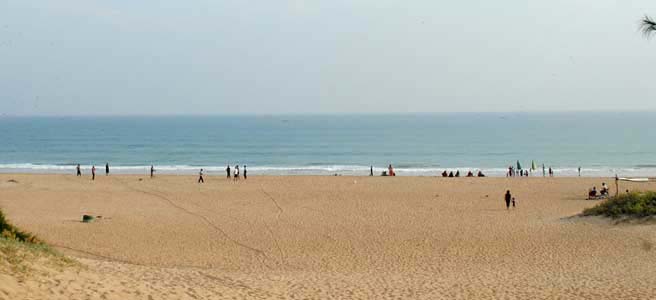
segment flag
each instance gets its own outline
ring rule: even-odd
[[[531,170],[534,171],[536,170],[536,166],[534,161],[532,160],[531,166]]]
[[[518,159],[517,162],[517,168],[518,170],[522,170],[521,164],[520,163]]]

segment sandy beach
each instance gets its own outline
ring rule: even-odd
[[[606,180],[614,194],[614,181],[598,178],[467,178],[399,177],[262,176],[235,183],[217,175],[206,177],[206,184],[197,184],[194,176],[99,176],[92,182],[89,176],[0,174],[0,207],[14,224],[35,234],[59,251],[80,262],[79,266],[56,268],[42,267],[23,279],[0,265],[0,299],[649,299],[656,293],[656,224],[618,224],[597,218],[572,217],[598,202],[585,200],[587,189]],[[656,183],[621,183],[621,190],[656,189]],[[518,207],[507,211],[502,196],[508,188],[518,200]],[[102,217],[92,223],[80,223],[83,213]]]

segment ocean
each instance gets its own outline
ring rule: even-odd
[[[504,176],[508,166],[519,161],[526,170],[534,161],[538,168],[532,175],[542,177],[542,166],[553,167],[557,176],[577,176],[577,167],[582,167],[582,176],[656,176],[656,131],[653,124],[656,112],[580,112],[574,113],[445,113],[423,114],[356,115],[195,116],[55,117],[0,117],[0,172],[74,173],[75,165],[79,163],[87,170],[95,164],[102,172],[107,161],[113,173],[146,174],[152,163],[159,174],[192,174],[203,168],[210,174],[224,175],[226,165],[248,165],[249,175],[368,175],[370,166],[374,167],[376,176],[392,163],[398,175],[437,176],[444,170],[465,172],[481,170],[488,176]]]

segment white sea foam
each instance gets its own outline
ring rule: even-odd
[[[359,165],[314,165],[310,166],[247,166],[250,175],[328,175],[363,176],[369,175],[369,166]],[[398,176],[439,176],[444,171],[460,171],[461,176],[465,176],[468,171],[476,173],[480,170],[487,176],[504,177],[508,168],[446,167],[399,167],[394,169]],[[75,173],[75,165],[34,164],[26,163],[18,163],[16,164],[0,164],[0,173],[53,173],[58,174]],[[612,177],[616,174],[623,176],[656,176],[656,167],[592,167],[582,169],[581,175],[588,177]],[[155,165],[156,174],[196,174],[202,167],[208,175],[225,175],[225,166],[199,165],[195,166],[187,165]],[[111,174],[148,174],[150,169],[149,165],[136,166],[110,165]],[[577,166],[553,168],[556,176],[578,176]],[[379,176],[383,171],[387,171],[387,167],[374,167],[374,175]],[[92,165],[80,165],[84,173],[89,173]],[[531,176],[542,176],[542,168],[531,172]],[[104,165],[96,165],[98,174],[104,173]]]

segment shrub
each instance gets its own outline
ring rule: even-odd
[[[624,216],[633,217],[641,217],[656,216],[656,192],[649,191],[647,192],[632,192],[612,197],[591,208],[586,209],[582,212],[584,216],[603,216],[615,218]]]

